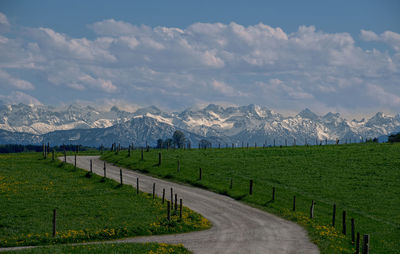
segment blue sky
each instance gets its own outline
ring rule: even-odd
[[[321,114],[330,111],[338,111],[349,115],[371,114],[377,111],[400,113],[400,1],[139,1],[15,1],[1,0],[0,5],[0,54],[4,58],[0,62],[0,100],[7,103],[26,102],[56,105],[78,102],[83,104],[116,105],[133,108],[152,104],[170,110],[178,110],[186,107],[216,103],[227,105],[259,104],[282,112],[296,112],[307,107]]]

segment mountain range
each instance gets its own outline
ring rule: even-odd
[[[90,106],[71,105],[63,108],[56,108],[51,106],[19,104],[15,105],[0,105],[0,144],[40,144],[45,141],[55,145],[62,144],[79,144],[91,146],[109,145],[114,142],[119,143],[124,146],[132,143],[138,146],[142,146],[146,144],[155,145],[158,139],[170,138],[175,130],[181,130],[189,141],[195,146],[202,138],[212,142],[214,146],[218,143],[222,145],[234,143],[238,146],[248,143],[253,146],[256,142],[260,147],[264,144],[269,145],[292,145],[295,141],[297,145],[307,144],[318,144],[322,141],[331,143],[338,139],[342,142],[360,142],[361,139],[378,137],[400,132],[400,115],[392,116],[379,112],[369,119],[355,120],[346,120],[338,113],[329,113],[323,116],[319,116],[308,109],[303,110],[294,116],[284,116],[265,107],[253,105],[234,107],[227,107],[211,104],[201,109],[187,109],[180,112],[165,112],[153,106],[138,109],[134,112],[123,111],[114,106],[108,111],[100,110]]]

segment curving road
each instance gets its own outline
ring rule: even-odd
[[[182,197],[184,205],[201,214],[212,222],[213,226],[210,230],[180,234],[138,237],[109,241],[110,242],[158,242],[176,244],[180,243],[194,253],[204,253],[208,254],[215,253],[269,253],[273,254],[286,253],[301,253],[308,254],[319,253],[318,247],[310,242],[306,232],[303,228],[296,224],[260,210],[245,205],[231,198],[198,188],[173,183],[145,175],[123,168],[123,183],[136,186],[137,176],[140,180],[139,185],[141,191],[152,193],[153,183],[156,183],[156,193],[161,197],[163,188],[166,188],[166,198],[170,197],[170,188],[173,188],[174,192],[178,194],[178,199]],[[77,156],[77,167],[90,170],[90,160],[93,160],[93,172],[101,176],[104,174],[103,166],[104,162],[100,160],[98,156]],[[120,168],[107,163],[107,177],[119,181],[120,177]],[[33,248],[28,246],[22,247],[0,248],[0,252],[10,250]],[[73,163],[75,158],[69,155],[66,162]]]
[[[122,169],[124,184],[129,184],[136,187],[136,178],[140,178],[139,185],[141,191],[152,193],[153,183],[156,183],[156,193],[161,197],[163,188],[166,188],[166,198],[170,197],[170,188],[172,187],[178,198],[182,198],[184,205],[201,214],[213,223],[213,228],[204,231],[181,234],[129,238],[114,242],[159,242],[176,244],[181,242],[187,248],[195,253],[270,253],[274,254],[283,253],[319,253],[318,248],[309,241],[306,231],[297,224],[243,204],[231,198],[201,189],[169,182],[138,173],[131,170]],[[93,159],[93,172],[102,176],[104,172],[103,163],[98,156],[77,156],[77,167],[90,170],[90,159]],[[119,181],[120,177],[120,168],[107,163],[107,177]],[[73,163],[74,157],[67,157],[68,163]]]

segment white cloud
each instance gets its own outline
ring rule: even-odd
[[[135,34],[139,31],[138,27],[129,23],[121,21],[117,21],[113,19],[107,19],[109,20],[100,21],[90,25],[87,26],[92,29],[95,33],[99,35],[118,36],[130,35]]]
[[[397,51],[363,50],[349,33],[330,33],[319,31],[315,26],[300,26],[298,30],[292,33],[263,24],[244,26],[233,22],[229,24],[215,23],[195,23],[186,28],[137,26],[126,22],[108,19],[87,26],[95,32],[95,38],[74,38],[48,28],[26,28],[21,32],[15,31],[13,36],[0,35],[0,68],[15,73],[27,73],[22,77],[3,76],[3,81],[12,78],[21,82],[13,82],[15,89],[34,89],[32,83],[44,86],[66,88],[65,100],[84,99],[93,94],[92,99],[109,99],[118,92],[119,100],[131,101],[135,104],[156,104],[165,108],[186,107],[195,103],[222,102],[240,104],[256,103],[296,111],[299,107],[338,108],[370,108],[389,107],[394,111],[399,109],[397,105],[374,99],[367,84],[374,84],[385,92],[400,96],[400,75],[399,34],[388,31],[378,35],[372,31],[361,30],[360,38],[369,41],[382,41]]]
[[[225,83],[220,81],[213,80],[211,84],[214,90],[215,90],[224,95],[229,96],[234,96],[238,94],[234,89]]]
[[[42,104],[39,100],[32,96],[22,92],[18,91],[15,91],[8,95],[1,95],[0,93],[0,100],[7,104],[16,104],[20,103],[27,104],[42,105]]]
[[[0,12],[0,33],[8,32],[10,27],[9,21],[8,20],[5,14],[4,14]]]
[[[366,30],[361,30],[360,34],[360,38],[366,41],[378,41],[380,39],[378,35],[375,32]]]
[[[391,107],[395,107],[399,108],[400,106],[400,96],[387,91],[383,88],[374,84],[368,84],[367,87],[369,95],[381,104],[384,105]]]
[[[89,40],[85,38],[75,39],[68,38],[65,34],[58,33],[51,29],[42,27],[29,30],[31,35],[35,40],[42,54],[48,57],[54,58],[73,59],[87,61],[116,62],[116,58],[106,49],[112,41],[108,41],[103,38],[93,41]]]
[[[34,86],[30,82],[25,80],[12,77],[11,75],[4,71],[0,69],[0,85],[2,85],[4,87],[13,87],[17,89],[24,90],[30,90],[34,89]]]
[[[400,51],[400,34],[390,31],[386,31],[378,35],[372,31],[362,30],[361,29],[360,38],[366,41],[380,41],[385,43],[391,46],[394,50],[399,51]]]
[[[121,36],[119,39],[120,41],[126,45],[131,49],[135,49],[140,43],[139,42],[135,37],[129,36]]]
[[[111,93],[116,91],[117,89],[117,87],[113,85],[113,84],[110,80],[106,80],[99,78],[94,78],[89,75],[83,75],[78,78],[81,82],[88,85],[92,87],[98,88],[108,93]]]
[[[3,26],[8,26],[10,25],[6,16],[6,15],[0,12],[0,25]]]

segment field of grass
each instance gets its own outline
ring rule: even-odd
[[[234,198],[299,223],[307,229],[311,238],[319,247],[323,253],[354,253],[355,247],[351,242],[350,219],[355,218],[355,232],[370,235],[370,253],[400,253],[400,144],[364,144],[341,145],[256,148],[171,150],[153,150],[144,153],[144,161],[140,160],[140,150],[134,150],[130,158],[126,150],[117,154],[110,152],[104,154],[101,158],[119,165],[173,181],[182,182],[208,189]],[[342,234],[342,210],[347,212],[347,235]],[[336,227],[331,227],[332,215],[332,205],[337,204]],[[315,203],[315,219],[309,220],[309,214],[312,199]],[[254,180],[254,194],[249,196],[249,180]],[[296,212],[292,211],[293,195],[296,195]],[[162,165],[157,166],[159,152],[162,152]],[[276,187],[276,199],[272,201],[272,187]],[[199,180],[199,167],[202,167],[202,180]],[[177,172],[177,163],[180,159],[180,172]],[[232,188],[229,187],[232,179]]]
[[[169,245],[165,244],[145,243],[122,243],[118,244],[92,244],[75,246],[67,245],[55,245],[44,247],[40,247],[31,249],[27,249],[16,252],[3,252],[6,253],[29,254],[48,254],[46,253],[58,254],[67,253],[84,254],[88,253],[103,254],[115,253],[122,254],[140,253],[145,254],[165,254],[170,253],[183,254],[187,254],[191,253],[182,246],[184,245]]]
[[[4,154],[0,156],[0,247],[13,246],[54,244],[59,243],[84,242],[98,240],[107,240],[132,236],[184,232],[204,229],[210,226],[208,221],[200,215],[186,208],[183,211],[183,220],[179,221],[179,216],[172,216],[171,222],[167,220],[167,211],[166,204],[162,205],[160,198],[152,200],[152,195],[143,193],[137,195],[135,190],[132,186],[122,185],[110,179],[103,181],[101,177],[94,175],[87,177],[85,170],[76,169],[71,165],[49,159],[44,160],[41,153],[23,153],[21,154]],[[57,211],[57,236],[52,238],[52,217],[55,207]]]

